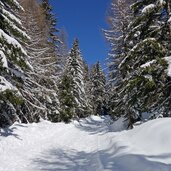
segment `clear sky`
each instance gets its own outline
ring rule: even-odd
[[[94,63],[98,60],[103,64],[104,64],[108,49],[103,34],[101,30],[103,28],[107,28],[106,19],[106,14],[107,8],[109,5],[110,0],[50,0],[50,2],[58,19],[58,28],[63,28],[67,31],[68,37],[69,47],[71,47],[74,38],[78,38],[80,43],[80,47],[82,54],[84,58],[89,64],[93,64]]]

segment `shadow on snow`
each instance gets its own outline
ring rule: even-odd
[[[78,124],[75,124],[76,127],[82,131],[84,131],[88,132],[92,135],[93,134],[99,134],[103,135],[108,132],[112,132],[111,131],[109,127],[109,120],[105,119],[101,121],[100,120],[98,121],[91,118],[87,118],[86,120],[85,118],[83,122],[79,122]]]
[[[38,171],[155,171],[170,171],[171,169],[171,165],[168,165],[160,162],[154,161],[150,161],[152,160],[165,158],[166,159],[171,157],[171,154],[167,154],[158,156],[147,156],[135,154],[128,154],[117,156],[115,156],[115,152],[111,153],[111,149],[107,150],[103,150],[98,152],[87,153],[83,151],[67,150],[57,149],[53,149],[47,152],[46,152],[40,156],[40,158],[35,159],[32,164],[36,167],[32,169]],[[121,147],[120,150],[122,150],[126,147]]]

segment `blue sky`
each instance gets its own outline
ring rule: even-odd
[[[67,31],[68,37],[69,46],[71,47],[74,38],[78,38],[80,43],[80,48],[82,52],[82,54],[84,58],[89,64],[93,64],[94,63],[98,60],[103,64],[104,64],[108,49],[103,34],[101,30],[103,28],[107,28],[107,25],[105,20],[107,8],[109,5],[110,0],[49,0],[53,7],[54,11],[54,12],[57,16],[58,20],[58,28],[63,28]]]

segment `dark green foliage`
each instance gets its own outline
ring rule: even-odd
[[[110,111],[114,119],[124,116],[128,123],[128,127],[132,128],[134,123],[139,120],[143,120],[143,114],[149,115],[148,119],[157,117],[160,113],[164,116],[169,116],[170,102],[170,79],[167,75],[168,64],[165,59],[165,57],[170,56],[170,45],[171,41],[170,32],[170,26],[168,21],[170,10],[170,0],[163,1],[155,0],[135,0],[131,7],[132,11],[132,15],[127,18],[131,18],[130,22],[121,27],[125,20],[121,17],[123,14],[118,15],[120,11],[115,7],[121,7],[124,1],[112,1],[111,9],[114,10],[111,16],[111,23],[112,28],[105,35],[111,46],[111,56],[108,58],[113,60],[109,61],[109,66],[110,78],[109,89],[111,90],[109,94],[110,98],[109,103]]]
[[[134,19],[129,26],[129,31],[127,37],[125,39],[129,49],[130,49],[126,56],[120,65],[120,69],[123,74],[125,82],[122,87],[123,92],[121,93],[119,98],[123,98],[125,106],[123,112],[125,116],[128,121],[129,127],[132,127],[133,123],[137,121],[142,119],[143,113],[149,113],[149,118],[151,113],[156,114],[163,114],[163,110],[165,107],[160,105],[161,103],[161,98],[163,101],[164,88],[167,83],[167,79],[168,77],[166,72],[167,64],[164,58],[168,53],[168,39],[165,39],[166,35],[161,38],[161,36],[167,27],[164,22],[161,18],[161,14],[165,7],[164,5],[159,3],[160,2],[156,0],[150,1],[137,1],[132,7],[135,15]],[[153,1],[154,7],[150,8],[141,12],[146,6],[151,4]]]
[[[10,126],[11,124],[17,120],[18,121],[19,119],[17,115],[17,113],[16,113],[18,108],[21,109],[21,105],[24,104],[23,98],[18,95],[17,96],[18,92],[11,90],[6,89],[8,90],[5,91],[0,93],[0,127]]]
[[[91,86],[91,103],[93,111],[94,116],[95,115],[99,115],[103,114],[103,108],[106,107],[106,93],[105,86],[106,82],[104,74],[102,70],[99,62],[96,63],[96,64],[92,66],[91,73],[90,72]]]
[[[61,81],[59,85],[59,99],[61,108],[60,113],[60,120],[65,122],[68,123],[73,117],[74,119],[76,104],[75,99],[72,91],[73,87],[72,88],[73,84],[73,81],[71,77],[66,74],[64,74]]]
[[[1,62],[0,71],[0,106],[0,127],[10,125],[16,120],[26,122],[26,113],[23,113],[25,107],[25,101],[20,91],[23,87],[24,79],[24,70],[30,69],[28,63],[26,59],[26,53],[19,40],[26,40],[27,36],[24,32],[22,26],[15,17],[14,12],[23,8],[19,4],[14,1],[1,1],[0,8],[0,14],[1,18],[0,25],[0,64]],[[5,10],[9,12],[9,14],[5,12]]]

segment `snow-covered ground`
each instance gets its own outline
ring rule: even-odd
[[[131,130],[127,131],[113,132],[113,130],[121,130],[121,127],[117,128],[119,124],[109,125],[110,119],[106,117],[101,118],[96,116],[92,116],[79,122],[75,121],[69,124],[59,123],[52,123],[45,121],[43,121],[37,124],[20,124],[16,123],[8,129],[0,131],[0,171],[77,171],[171,171],[171,119],[158,119],[150,121]]]

